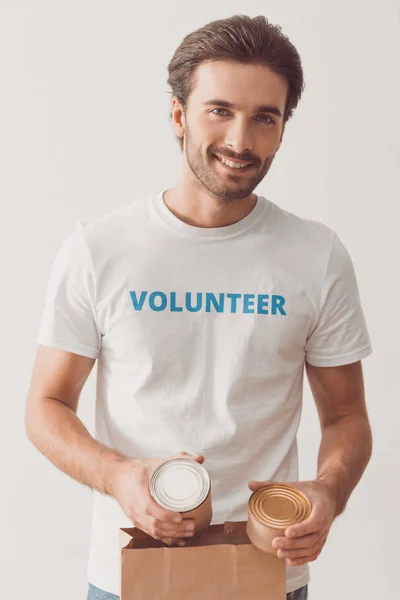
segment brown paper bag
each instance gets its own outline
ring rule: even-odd
[[[210,525],[206,531],[192,538],[187,538],[185,547],[169,547],[136,528],[128,528],[120,529],[121,539],[121,600],[286,600],[286,569],[284,560],[256,549],[251,543],[246,533],[246,522],[227,522],[224,524]]]

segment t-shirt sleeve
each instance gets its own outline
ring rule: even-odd
[[[307,338],[305,349],[305,360],[313,366],[339,366],[352,363],[364,358],[372,353],[371,343],[360,299],[358,285],[353,264],[349,253],[335,232],[322,286],[321,293],[320,311],[317,322]]]
[[[74,230],[64,241],[61,245],[52,266],[45,295],[45,304],[36,341],[42,345],[54,347],[88,357],[98,358],[101,348],[101,334],[98,327],[96,308],[96,286],[91,255],[85,239],[82,224],[78,221]]]

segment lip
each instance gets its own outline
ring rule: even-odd
[[[246,173],[253,168],[254,164],[252,163],[251,163],[247,166],[243,168],[238,169],[232,168],[227,165],[224,164],[220,159],[221,157],[213,153],[213,155],[216,160],[216,162],[220,164],[222,168],[227,169],[232,173],[234,172],[241,173],[239,172]],[[242,162],[238,161],[237,162],[240,162],[240,164],[246,164],[245,162],[241,161]],[[227,159],[225,160],[229,160],[231,159]],[[232,162],[236,162],[236,161],[232,161]]]
[[[220,159],[222,158],[226,160],[240,164],[247,164],[250,162],[248,161],[244,161],[236,159],[231,159],[227,157],[222,156],[215,153],[213,153],[214,156]],[[251,166],[254,164],[252,163],[251,163],[247,166]]]

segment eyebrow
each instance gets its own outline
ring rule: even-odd
[[[256,107],[254,112],[258,112],[269,113],[282,117],[281,112],[278,107],[270,105],[261,105]],[[235,105],[233,103],[223,100],[214,99],[206,101],[202,104],[206,106],[212,105],[216,105],[221,106],[227,108],[235,108]]]

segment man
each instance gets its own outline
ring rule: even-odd
[[[289,482],[305,492],[314,506],[310,518],[274,540],[280,557],[287,562],[287,598],[306,600],[310,563],[319,556],[335,518],[342,513],[371,456],[371,434],[364,396],[361,360],[372,352],[350,256],[335,232],[323,224],[291,214],[253,191],[268,172],[282,140],[285,126],[300,98],[303,82],[300,58],[291,43],[263,17],[252,19],[242,15],[210,23],[185,38],[169,64],[169,82],[173,91],[171,115],[175,132],[183,153],[183,169],[178,183],[171,189],[151,193],[87,225],[78,224],[59,251],[50,276],[26,412],[26,431],[33,444],[63,472],[96,490],[88,571],[89,599],[116,600],[120,591],[119,528],[134,525],[169,544],[184,544],[192,522],[158,506],[148,493],[150,475],[161,462],[185,452],[205,465],[213,483],[213,523],[246,519],[249,494],[268,481]],[[307,374],[320,419],[322,437],[315,480],[298,482],[296,435],[300,421],[304,369]],[[96,359],[98,364],[95,440],[76,415],[80,393]],[[155,150],[152,165],[163,159]]]

